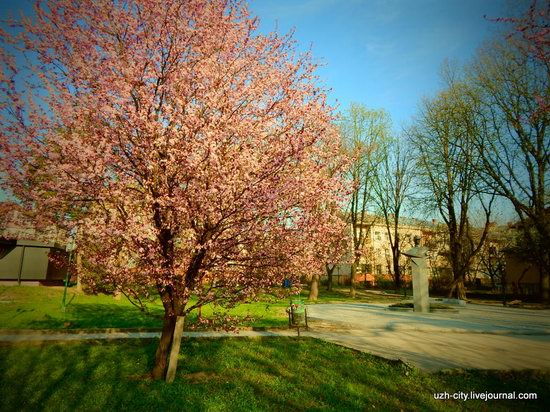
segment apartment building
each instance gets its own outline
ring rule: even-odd
[[[375,285],[382,281],[392,281],[393,266],[390,236],[393,240],[393,226],[389,234],[385,219],[372,215],[365,217],[365,223],[363,227],[364,239],[363,251],[356,279],[359,284],[364,284],[368,286]],[[401,218],[398,230],[398,234],[400,242],[400,251],[406,251],[414,246],[414,238],[418,236],[421,240],[421,245],[428,245],[439,239],[438,235],[442,230],[441,226],[434,221],[428,222],[411,218]],[[352,250],[336,266],[333,273],[335,285],[349,285],[351,278],[351,272]],[[410,263],[407,257],[401,256],[400,261],[404,281],[410,280]],[[428,262],[441,264],[441,259],[432,259]],[[350,232],[354,229],[350,226]]]

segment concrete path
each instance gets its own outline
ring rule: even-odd
[[[365,304],[319,304],[308,306],[310,317],[325,325],[325,330],[320,332],[323,339],[349,347],[393,359],[400,359],[422,369],[430,371],[448,368],[498,369],[550,369],[550,310],[533,311],[533,310],[475,305],[458,306],[459,313],[434,313],[420,314],[412,312],[397,312],[388,310],[387,305]]]

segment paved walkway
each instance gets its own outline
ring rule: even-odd
[[[532,310],[475,305],[459,306],[459,313],[436,313],[420,314],[412,312],[390,312],[384,304],[318,304],[308,306],[311,323],[310,331],[303,331],[303,336],[310,336],[391,359],[400,359],[419,368],[429,371],[452,368],[497,369],[550,369],[550,310]],[[64,341],[94,339],[117,339],[154,338],[160,336],[160,332],[128,332],[118,331],[91,333],[84,331],[77,333],[36,331],[32,332],[0,334],[0,342],[23,342]],[[184,332],[185,337],[249,337],[296,336],[296,331],[284,329],[267,331],[241,331],[237,334],[230,332]]]
[[[431,371],[448,368],[502,369],[550,369],[550,310],[533,310],[475,305],[458,306],[459,313],[421,313],[388,311],[387,305],[365,304],[310,305],[309,312],[311,318],[319,320],[328,327],[322,333],[322,338],[332,342],[392,359],[399,359],[425,370]]]

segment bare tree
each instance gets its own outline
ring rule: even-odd
[[[401,286],[401,277],[400,254],[401,240],[399,230],[404,205],[410,198],[410,190],[413,174],[413,158],[402,141],[397,140],[390,143],[386,148],[386,154],[383,159],[375,180],[374,191],[374,201],[377,207],[377,211],[384,219],[391,251],[391,257],[387,256],[388,269],[394,280],[395,286],[398,290]]]
[[[550,300],[550,194],[549,180],[550,152],[550,140],[548,135],[550,90],[550,66],[547,55],[534,56],[527,52],[529,48],[521,44],[522,39],[512,41],[496,42],[482,51],[470,70],[470,81],[475,88],[474,95],[478,101],[472,106],[477,108],[476,119],[480,133],[476,135],[475,143],[480,155],[479,172],[489,186],[499,195],[509,200],[517,213],[523,231],[523,235],[540,270],[540,287],[542,296],[546,301]]]
[[[423,244],[430,252],[427,257],[430,270],[431,283],[431,287],[438,290],[443,290],[452,284],[452,279],[448,280],[449,256],[449,238],[447,225],[440,223],[433,219],[431,224],[422,224],[422,240]]]
[[[494,196],[488,196],[477,173],[478,154],[474,142],[474,137],[478,133],[473,120],[474,113],[471,108],[473,101],[469,97],[468,88],[462,83],[458,82],[451,76],[447,76],[448,88],[440,93],[434,100],[424,100],[422,113],[411,131],[411,141],[416,149],[418,169],[420,173],[420,182],[428,192],[426,199],[437,210],[448,228],[449,244],[449,261],[453,274],[453,282],[449,292],[449,298],[456,290],[456,296],[462,299],[466,297],[464,279],[474,257],[482,247],[489,227],[491,211]],[[480,236],[474,236],[473,230],[472,213],[474,208],[480,208],[483,219]]]
[[[478,268],[481,273],[489,278],[491,283],[491,288],[495,291],[497,282],[501,283],[504,279],[506,266],[506,253],[512,246],[512,241],[509,236],[506,235],[495,229],[491,229],[488,236],[488,240],[485,244],[480,252],[478,259],[479,263]]]
[[[390,120],[388,114],[382,110],[370,110],[360,104],[351,104],[341,123],[341,131],[347,149],[354,159],[349,170],[349,181],[354,186],[347,214],[352,230],[352,236],[353,259],[351,267],[351,284],[350,295],[355,298],[356,280],[357,274],[363,254],[368,227],[368,206],[372,201],[373,189],[377,168],[380,163],[383,152],[380,148],[388,138],[390,126]]]

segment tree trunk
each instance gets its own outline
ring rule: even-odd
[[[326,264],[326,268],[328,280],[327,285],[327,291],[332,291],[333,289],[333,273],[336,265],[332,265],[332,268],[328,267],[331,265]]]
[[[185,317],[183,316],[178,316],[176,321],[172,343],[170,351],[168,369],[166,375],[166,382],[171,383],[174,381],[177,368],[178,360],[180,349],[181,339],[183,334]]]
[[[76,252],[76,264],[77,280],[77,284],[76,289],[78,292],[82,292],[81,274],[82,270],[82,258],[81,253]]]
[[[545,303],[550,303],[550,253],[544,252],[541,260],[540,258],[539,268],[540,278],[540,289],[542,301]]]
[[[504,272],[502,276],[501,281],[502,293],[503,305],[506,305],[506,288],[507,282],[506,273]]]
[[[359,259],[356,259],[353,263],[351,269],[351,279],[350,294],[351,298],[355,298],[356,294],[356,275],[358,263],[357,261]]]
[[[401,275],[399,263],[399,256],[397,251],[396,250],[393,254],[393,265],[394,277],[395,287],[398,291],[401,287]]]
[[[308,300],[311,300],[316,301],[318,298],[318,293],[319,285],[320,275],[316,274],[313,274],[310,286],[310,290],[308,298]]]
[[[165,312],[162,331],[158,347],[155,356],[155,363],[151,375],[153,379],[164,379],[166,375],[167,365],[167,360],[173,337],[176,324],[176,315],[170,315]]]
[[[550,277],[548,272],[544,270],[541,266],[540,271],[540,280],[539,284],[540,288],[542,301],[547,304],[550,300]]]
[[[453,282],[450,291],[448,295],[448,298],[452,298],[453,294],[456,289],[456,295],[457,299],[465,300],[466,298],[466,293],[464,285],[464,276],[460,274]]]

